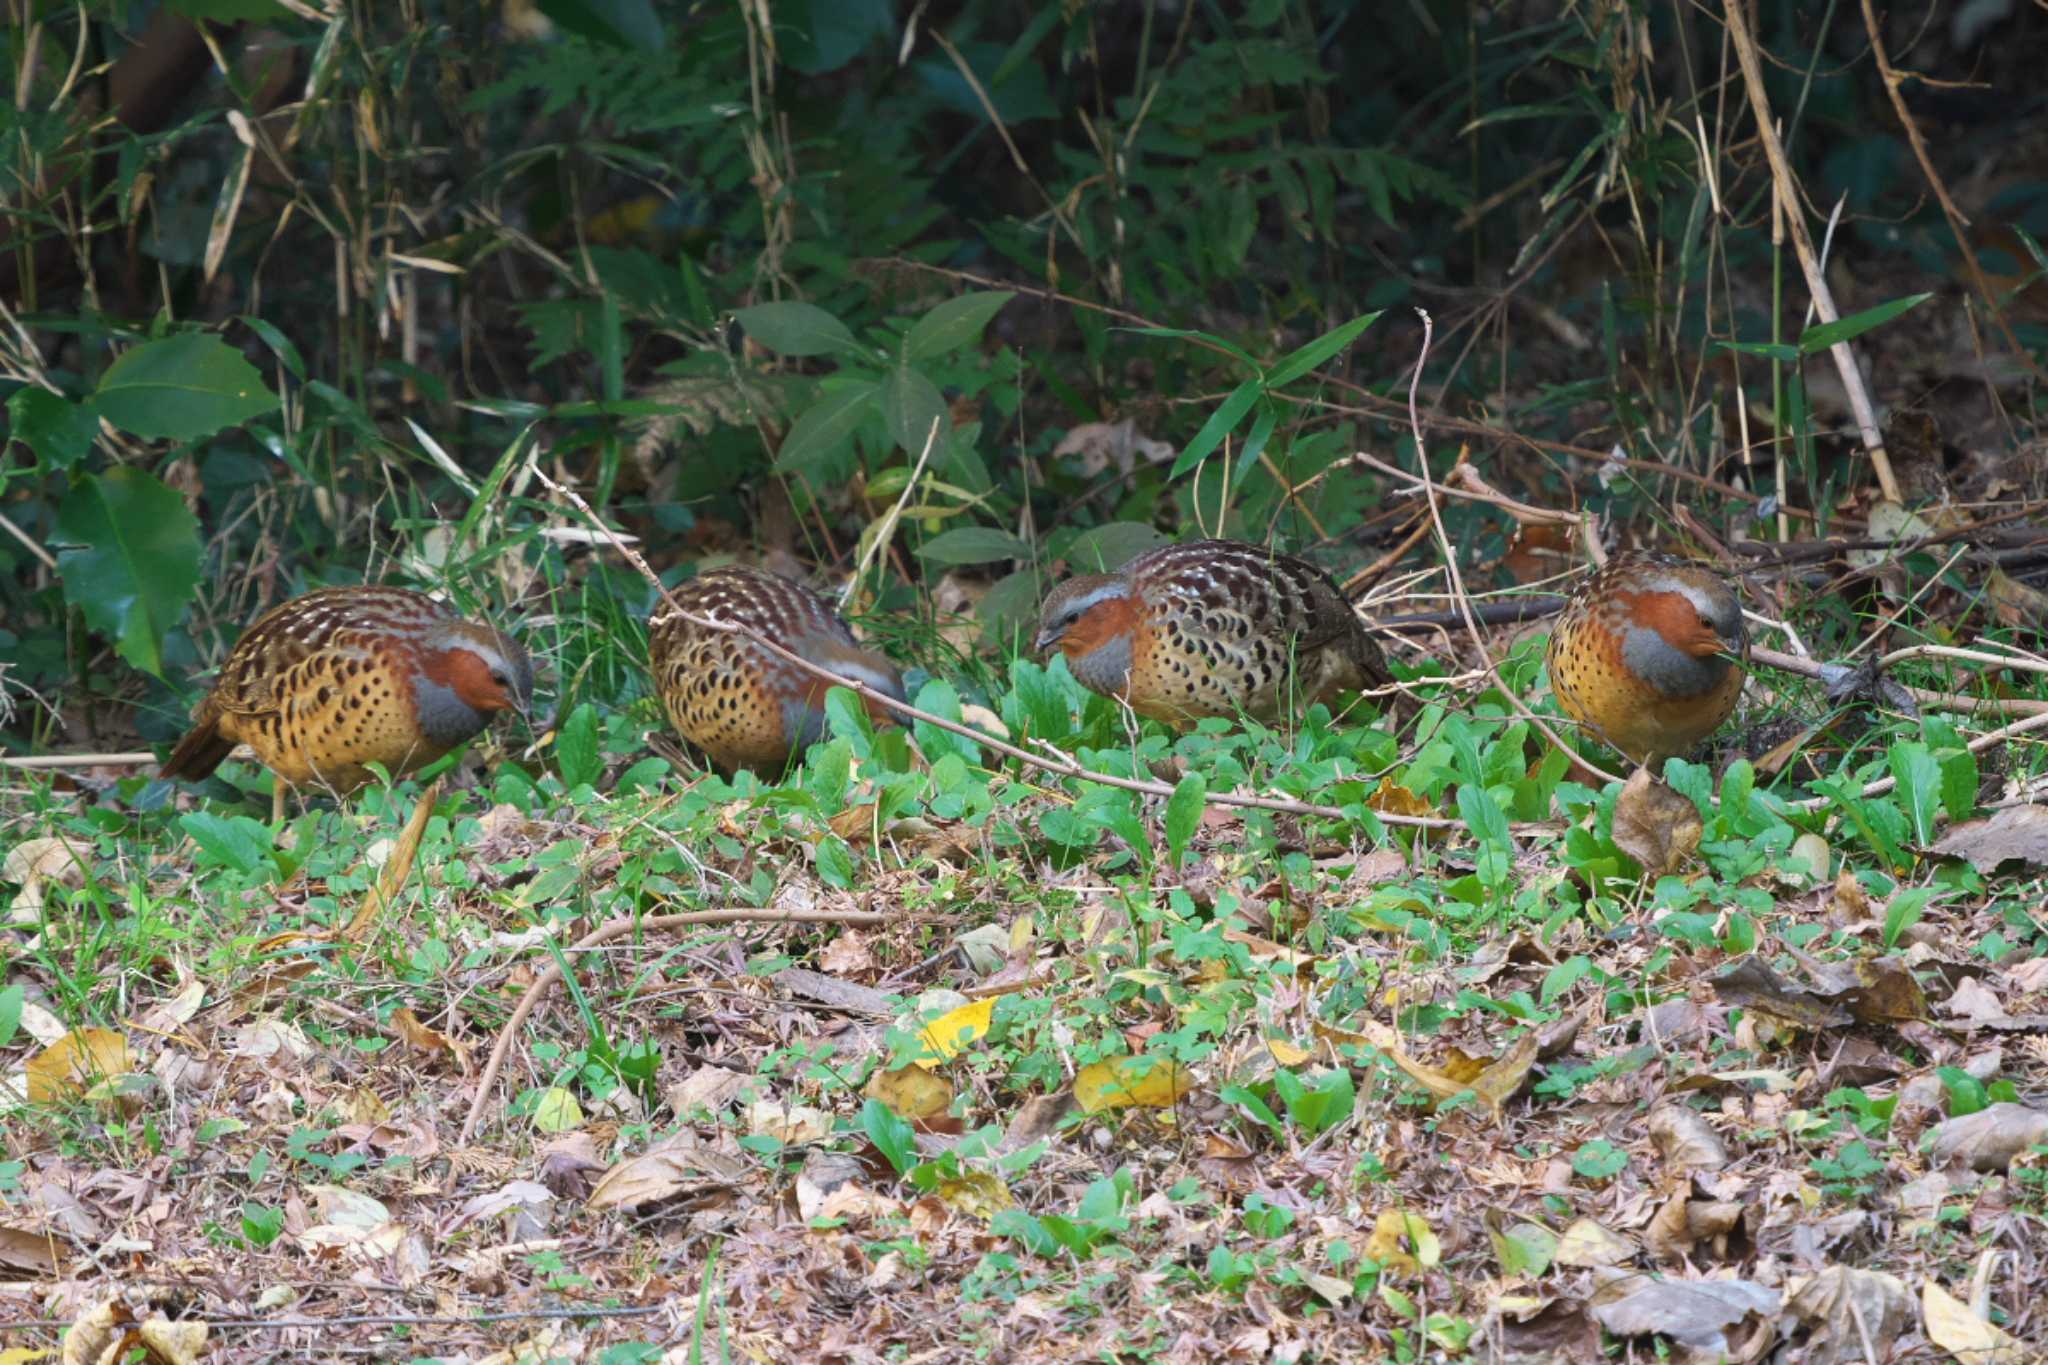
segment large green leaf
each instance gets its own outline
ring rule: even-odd
[[[986,563],[1004,560],[1028,558],[1031,552],[1028,544],[1012,533],[989,527],[961,527],[940,534],[918,548],[920,558],[936,563],[952,565]]]
[[[991,318],[1016,295],[1010,291],[980,291],[947,300],[934,307],[913,325],[906,339],[905,351],[907,358],[914,361],[927,359],[976,343]]]
[[[884,382],[881,395],[883,412],[891,437],[912,460],[921,455],[928,440],[935,442],[935,450],[943,452],[950,427],[948,409],[943,396],[933,382],[918,370],[899,365]]]
[[[1259,378],[1244,380],[1220,405],[1193,439],[1181,452],[1170,472],[1169,479],[1176,480],[1196,466],[1221,443],[1223,439],[1262,396],[1263,390]]]
[[[840,450],[871,411],[879,386],[872,382],[861,381],[830,387],[794,421],[778,453],[776,470],[787,473],[808,470]]]
[[[1170,538],[1149,524],[1134,522],[1109,522],[1082,532],[1068,547],[1063,556],[1079,573],[1113,572],[1139,554],[1169,542]]]
[[[278,409],[278,398],[266,388],[259,372],[236,351],[209,334],[186,333],[133,347],[116,360],[103,376],[92,403],[98,414],[125,432],[146,439],[195,440]]]
[[[197,521],[177,493],[149,474],[135,469],[119,468],[78,481],[58,511],[59,569],[67,602],[81,610],[90,627],[114,640],[121,655],[137,668],[162,677],[161,645],[165,633],[189,605],[198,583],[202,549]]]
[[[16,391],[6,404],[13,437],[27,443],[43,464],[65,471],[79,464],[89,452],[98,429],[97,417],[90,404],[74,403],[39,386],[28,385]]]
[[[1933,297],[1932,293],[1921,293],[1892,300],[1848,317],[1814,326],[1802,333],[1798,344],[1799,352],[1809,355],[1817,354],[1885,323]]]
[[[814,305],[798,301],[785,301],[759,305],[739,310],[734,316],[748,335],[769,349],[783,355],[801,357],[825,354],[834,351],[855,351],[859,346],[852,334],[836,316]]]

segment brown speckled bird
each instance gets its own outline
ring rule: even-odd
[[[364,586],[322,589],[284,602],[255,620],[228,655],[211,690],[194,715],[194,724],[161,769],[163,778],[204,779],[239,743],[247,745],[287,785],[349,792],[373,779],[367,764],[380,763],[395,776],[421,768],[477,735],[497,711],[526,708],[534,675],[526,649],[495,629],[465,620],[425,595],[401,588]]]
[[[1055,587],[1042,604],[1036,649],[1059,649],[1076,679],[1095,692],[1122,697],[1141,715],[1179,725],[1202,717],[1246,714],[1268,723],[1346,691],[1386,685],[1393,681],[1381,649],[1327,573],[1303,560],[1238,541],[1205,540],[1157,548],[1135,557],[1116,573],[1074,578]]]
[[[1554,627],[1546,657],[1552,688],[1562,710],[1628,759],[1651,766],[1687,752],[1728,720],[1742,689],[1749,645],[1740,605],[1730,585],[1708,567],[1657,554],[1635,553],[1618,556],[1578,585]]]
[[[826,735],[825,697],[833,684],[767,652],[742,634],[705,628],[664,607],[650,624],[650,663],[655,684],[674,729],[722,768],[780,772],[797,754]],[[700,573],[671,592],[679,611],[751,629],[812,663],[901,701],[905,695],[898,671],[882,656],[861,648],[829,602],[807,586],[750,567],[726,566]],[[869,712],[879,721],[891,717],[870,701]]]

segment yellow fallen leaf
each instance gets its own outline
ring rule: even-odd
[[[542,1094],[535,1107],[533,1115],[534,1126],[542,1132],[558,1133],[580,1128],[585,1121],[580,1106],[572,1093],[562,1087],[551,1087]]]
[[[910,1120],[936,1118],[949,1113],[955,1090],[947,1079],[919,1064],[899,1068],[874,1072],[866,1089],[867,1097],[880,1101],[901,1118]]]
[[[1974,1312],[1966,1305],[1930,1279],[1923,1285],[1922,1308],[1927,1337],[1934,1344],[1969,1365],[2017,1365],[2037,1359],[2016,1339]]]
[[[940,1179],[934,1191],[949,1208],[985,1219],[1014,1206],[1014,1201],[1006,1184],[998,1174],[989,1171],[965,1169],[958,1176]]]
[[[1364,1255],[1386,1271],[1407,1275],[1436,1266],[1441,1256],[1440,1242],[1425,1220],[1416,1215],[1397,1210],[1387,1210],[1378,1215]]]
[[[1276,1061],[1284,1066],[1291,1067],[1298,1066],[1309,1060],[1313,1054],[1309,1051],[1284,1038],[1268,1038],[1265,1043],[1269,1051]]]
[[[31,1103],[46,1103],[81,1097],[90,1088],[106,1080],[136,1070],[124,1036],[108,1029],[75,1029],[26,1063],[28,1097]]]
[[[1165,1058],[1139,1056],[1092,1063],[1080,1069],[1073,1086],[1074,1096],[1086,1113],[1098,1113],[1108,1109],[1134,1106],[1168,1108],[1194,1087],[1192,1078],[1185,1068]]]
[[[971,1043],[985,1035],[990,1027],[996,997],[991,996],[950,1011],[924,1028],[919,1035],[926,1048],[939,1061],[949,1060]],[[932,1058],[920,1059],[920,1064],[930,1065]]]

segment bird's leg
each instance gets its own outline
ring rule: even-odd
[[[272,827],[281,825],[284,815],[286,784],[282,778],[273,773]]]

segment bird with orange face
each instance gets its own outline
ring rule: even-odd
[[[1707,567],[1660,554],[1633,553],[1618,556],[1577,585],[1552,631],[1546,658],[1553,691],[1561,710],[1630,761],[1652,766],[1687,753],[1730,718],[1742,690],[1750,646],[1739,600],[1728,582]]]
[[[186,734],[160,769],[164,779],[203,780],[241,743],[285,784],[348,793],[373,780],[372,763],[397,776],[422,768],[479,734],[497,712],[526,709],[533,687],[533,667],[525,647],[494,628],[469,621],[424,594],[394,587],[364,586],[322,589],[284,602],[258,618],[232,648]]]

